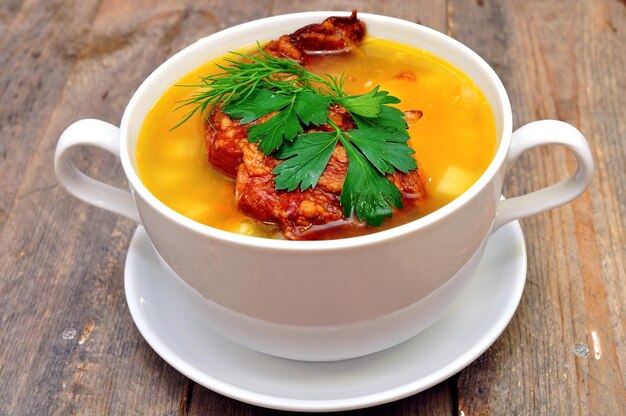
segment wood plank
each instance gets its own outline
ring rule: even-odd
[[[123,266],[134,223],[75,200],[56,184],[51,161],[58,135],[71,121],[90,116],[118,124],[126,103],[141,81],[170,55],[199,38],[235,24],[270,15],[309,10],[352,10],[384,14],[418,22],[450,34],[479,52],[500,75],[511,96],[516,126],[540,118],[560,118],[577,126],[589,137],[599,169],[591,191],[572,205],[522,221],[529,252],[528,283],[519,309],[511,324],[492,348],[461,374],[422,393],[397,402],[348,414],[418,415],[425,414],[626,414],[626,231],[623,223],[626,213],[626,135],[624,81],[626,66],[626,2],[611,0],[561,2],[532,0],[527,2],[484,0],[391,1],[353,0],[180,1],[114,0],[73,2],[33,0],[23,2],[7,0],[0,3],[0,311],[0,414],[286,414],[237,402],[203,388],[176,372],[151,350],[135,328],[124,301]],[[560,148],[533,150],[515,165],[506,189],[507,195],[521,194],[559,180],[574,168],[574,159]],[[125,187],[122,171],[113,158],[99,151],[77,152],[78,165],[94,176]]]
[[[0,12],[0,34],[0,66],[4,69],[0,75],[0,168],[0,232],[12,210],[15,193],[21,180],[21,174],[32,158],[36,145],[42,134],[45,122],[50,116],[54,102],[58,100],[60,90],[56,87],[65,83],[74,60],[60,52],[58,45],[63,45],[83,29],[86,24],[92,20],[97,6],[91,2],[85,2],[77,6],[73,14],[62,13],[63,9],[53,2],[47,2],[41,5],[29,3],[22,4],[9,2],[4,4]],[[36,115],[40,122],[27,122]]]
[[[420,394],[414,395],[408,398],[390,403],[365,409],[326,414],[354,416],[382,415],[397,416],[442,416],[452,414],[452,402],[449,398],[450,382],[444,382]],[[227,415],[243,414],[251,416],[290,415],[296,415],[300,413],[267,409],[241,403],[210,391],[196,384],[193,391],[193,399],[190,403],[187,415],[191,416],[212,414]]]
[[[31,363],[41,365],[49,355],[41,354],[40,337],[45,335],[46,320],[58,318],[59,313],[45,308],[46,292],[37,293],[41,287],[35,276],[40,273],[40,280],[50,285],[54,283],[44,266],[54,263],[55,258],[45,256],[50,244],[42,243],[42,235],[48,232],[54,209],[49,210],[44,199],[55,187],[53,175],[42,176],[34,183],[32,196],[40,196],[39,205],[46,208],[38,213],[28,202],[29,195],[18,191],[23,176],[33,159],[47,122],[61,93],[58,86],[64,84],[72,69],[73,60],[57,52],[59,47],[81,31],[81,26],[91,21],[97,9],[97,4],[86,2],[71,16],[57,14],[54,4],[23,4],[20,10],[13,5],[7,8],[15,13],[3,28],[4,34],[1,43],[0,104],[0,172],[0,240],[1,310],[0,350],[4,351],[1,370],[4,387],[0,392],[0,408],[10,413],[19,408],[34,411],[44,409],[46,405],[39,402],[39,398],[48,396],[60,377],[58,370],[48,372],[45,377]],[[44,343],[51,349],[64,349],[59,340],[60,331]],[[30,399],[29,407],[24,407],[23,399],[26,393],[38,390],[39,395]],[[12,222],[11,217],[18,212],[29,217],[25,223]],[[19,198],[23,197],[24,205],[17,207]],[[17,342],[22,348],[10,348]],[[59,298],[62,302],[67,298],[61,294]],[[41,385],[31,384],[33,380],[39,381]]]
[[[625,86],[626,60],[624,49],[626,42],[626,3],[613,1],[581,3],[581,27],[589,29],[580,32],[583,41],[579,56],[583,62],[579,67],[580,87],[585,117],[581,117],[581,129],[589,134],[599,168],[595,187],[583,202],[573,207],[576,218],[576,240],[579,248],[586,316],[585,323],[577,336],[590,346],[592,354],[585,362],[590,384],[590,411],[601,414],[626,414],[626,303],[626,180],[625,175],[626,157],[624,113],[626,97],[615,91],[623,91]],[[608,64],[605,70],[597,71],[599,59]],[[607,104],[607,95],[614,99]]]
[[[4,351],[0,369],[3,387],[0,392],[0,408],[10,414],[169,414],[178,412],[188,381],[164,362],[150,349],[134,327],[125,303],[122,278],[125,253],[135,224],[77,201],[57,185],[52,168],[52,156],[59,133],[75,119],[94,116],[118,124],[126,103],[141,81],[160,63],[176,50],[231,23],[253,19],[256,11],[250,8],[233,14],[229,4],[220,10],[210,5],[197,6],[190,1],[183,6],[178,2],[160,3],[158,7],[147,7],[153,3],[128,2],[97,4],[80,3],[84,11],[47,4],[26,4],[10,28],[37,33],[38,39],[27,33],[11,33],[11,39],[17,42],[24,34],[23,44],[12,47],[14,62],[5,64],[2,74],[8,77],[11,87],[2,91],[2,117],[9,117],[2,143],[10,158],[2,157],[3,200],[13,209],[6,210],[0,235],[1,305],[0,351]],[[77,155],[77,164],[91,174],[106,181],[124,186],[123,175],[117,161],[101,152],[84,151]],[[42,48],[39,57],[29,52],[34,44]],[[5,113],[10,104],[23,111]],[[20,83],[41,89],[18,88]]]
[[[580,199],[565,207],[523,221],[529,253],[528,284],[518,312],[513,322],[492,348],[459,377],[459,410],[467,414],[531,413],[536,414],[624,414],[626,410],[624,359],[624,340],[625,294],[623,209],[624,205],[624,125],[616,122],[626,103],[623,95],[614,96],[623,80],[625,33],[616,28],[626,27],[623,3],[606,1],[590,2],[507,2],[485,1],[475,2],[451,1],[450,6],[453,36],[472,47],[495,67],[509,91],[517,126],[541,118],[557,118],[574,124],[587,135],[597,159],[598,173],[592,189]],[[512,170],[506,191],[509,196],[519,194],[557,182],[575,167],[574,159],[561,148],[536,149],[520,159]],[[608,71],[596,71],[600,58]]]

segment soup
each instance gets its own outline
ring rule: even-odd
[[[413,148],[428,197],[411,209],[395,210],[392,218],[379,227],[370,226],[326,228],[314,238],[342,238],[374,232],[403,224],[429,214],[453,200],[470,187],[484,172],[494,156],[496,144],[495,120],[487,100],[472,80],[452,65],[427,52],[386,40],[366,37],[358,49],[350,54],[329,55],[311,60],[306,69],[317,74],[345,75],[343,89],[351,95],[363,94],[378,86],[401,100],[396,107],[418,117],[408,123],[410,139],[408,143]],[[137,144],[137,162],[141,180],[157,198],[174,210],[196,221],[219,229],[247,235],[272,238],[277,236],[276,227],[250,218],[238,209],[234,196],[234,180],[222,174],[207,163],[207,151],[205,145],[205,125],[203,116],[197,112],[188,122],[171,131],[181,121],[181,112],[172,111],[182,101],[190,98],[195,89],[172,86],[158,100],[145,119]],[[226,65],[223,57],[198,68],[178,81],[177,85],[197,84],[198,78],[219,71],[215,64]]]

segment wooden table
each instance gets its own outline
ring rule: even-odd
[[[488,351],[463,371],[433,388],[400,401],[354,413],[398,415],[573,414],[626,415],[626,93],[626,4],[625,0],[527,1],[468,0],[368,1],[313,0],[299,1],[143,1],[139,0],[27,1],[0,1],[0,415],[80,414],[159,415],[241,414],[255,415],[276,413],[221,396],[185,378],[154,353],[137,331],[126,306],[123,284],[124,260],[136,223],[87,205],[71,197],[56,181],[52,165],[54,147],[61,131],[76,119],[92,117],[118,124],[126,104],[142,80],[167,57],[195,40],[232,25],[270,15],[309,10],[350,9],[393,16],[427,25],[460,40],[483,56],[499,74],[510,94],[516,127],[535,119],[552,118],[568,121],[583,131],[595,153],[597,172],[592,188],[573,204],[522,221],[528,250],[528,278],[521,304],[509,327]],[[573,158],[560,148],[542,148],[525,155],[514,168],[505,193],[510,196],[541,187],[564,177],[575,165]],[[106,181],[125,187],[122,171],[112,157],[96,150],[78,154],[80,167]]]

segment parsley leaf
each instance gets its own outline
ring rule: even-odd
[[[287,159],[274,168],[276,189],[283,189],[288,191],[292,191],[299,187],[302,191],[315,186],[328,163],[339,138],[338,132],[315,132],[314,133],[302,134],[295,141],[284,144],[274,156],[280,159]]]
[[[337,99],[351,114],[369,118],[378,116],[382,110],[383,104],[399,103],[401,101],[394,96],[389,96],[389,92],[385,91],[379,91],[379,86],[377,86],[369,92],[361,95],[346,96],[340,97]]]
[[[413,149],[406,143],[410,137],[407,131],[403,130],[383,128],[367,128],[351,130],[347,132],[352,142],[367,158],[376,168],[382,174],[391,174],[396,170],[407,173],[418,168],[415,160],[411,155],[415,153]]]
[[[296,94],[294,110],[302,122],[307,125],[319,125],[325,123],[327,116],[329,113],[330,102],[329,98],[312,91],[304,90]]]
[[[280,110],[290,103],[292,97],[264,88],[262,89],[255,89],[245,96],[239,99],[232,101],[221,110],[225,113],[236,119],[240,119],[240,123],[246,124],[258,119],[272,112]]]
[[[408,129],[408,125],[404,118],[404,113],[400,110],[394,107],[383,105],[380,112],[376,118],[368,118],[356,115],[353,115],[353,119],[359,128],[372,127],[385,127],[395,129],[405,130]]]
[[[340,202],[343,207],[344,214],[347,218],[354,212],[359,219],[364,220],[371,225],[380,226],[386,219],[392,216],[392,206],[402,209],[402,194],[399,189],[384,176],[379,173],[357,149],[341,134],[340,139],[347,153],[349,162],[347,174],[340,197]]]
[[[304,131],[302,124],[323,124],[326,120],[329,111],[330,101],[326,97],[307,90],[302,90],[290,96],[279,94],[274,97],[264,94],[266,102],[260,101],[253,105],[243,106],[243,110],[239,111],[237,101],[230,105],[230,112],[255,116],[263,112],[253,110],[266,104],[271,110],[262,115],[268,114],[272,111],[280,111],[264,123],[251,126],[247,129],[249,133],[248,140],[252,142],[259,142],[259,148],[267,156],[282,146],[285,142],[294,140],[298,134]],[[283,109],[277,104],[282,104]]]
[[[248,128],[248,141],[254,143],[259,142],[259,148],[267,156],[284,144],[284,140],[293,140],[300,133],[304,130],[295,113],[294,108],[294,102],[293,97],[289,105],[271,118],[263,123],[254,125]]]

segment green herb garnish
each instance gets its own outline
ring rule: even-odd
[[[313,74],[296,62],[270,56],[257,43],[259,56],[233,52],[238,59],[225,58],[228,66],[217,65],[223,72],[203,78],[201,84],[189,87],[200,87],[199,91],[176,108],[193,107],[174,128],[181,125],[199,111],[206,116],[219,104],[224,112],[246,124],[275,112],[267,121],[248,127],[248,141],[257,143],[262,153],[284,160],[274,169],[276,189],[292,191],[298,188],[305,190],[315,186],[327,165],[338,142],[345,148],[348,158],[348,168],[340,199],[346,218],[355,213],[357,217],[371,225],[379,226],[392,215],[392,207],[402,208],[402,193],[385,175],[398,171],[406,173],[417,168],[412,149],[408,145],[408,127],[401,111],[388,105],[399,103],[399,99],[376,87],[366,94],[349,95],[343,91],[343,76],[338,78],[327,74],[323,77]],[[330,106],[341,104],[351,115],[357,125],[356,129],[344,131],[329,119]],[[329,124],[335,131],[304,133],[307,126]]]

